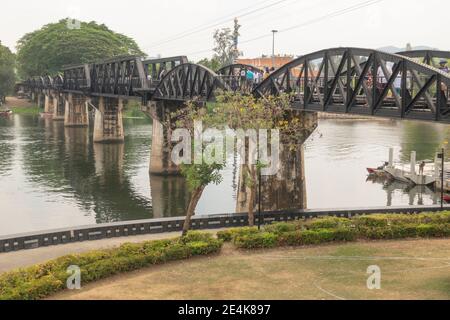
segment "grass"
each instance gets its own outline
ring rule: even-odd
[[[253,300],[278,299],[450,299],[450,239],[436,239],[434,240],[414,240],[363,242],[313,247],[291,248],[282,248],[256,251],[236,250],[229,244],[225,246],[220,255],[172,263],[122,275],[84,286],[81,291],[66,291],[51,298],[58,299],[249,299]],[[368,276],[366,272],[369,265],[378,265],[381,269],[381,290],[368,290],[366,284]]]
[[[31,106],[33,107],[12,107],[10,108],[11,110],[14,114],[31,115],[39,115],[42,111],[43,110],[36,106]]]

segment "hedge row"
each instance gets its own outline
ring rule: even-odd
[[[127,243],[117,248],[91,252],[77,255],[69,255],[38,265],[6,273],[0,275],[0,300],[29,300],[43,298],[65,289],[68,276],[67,268],[73,264],[81,268],[81,285],[120,273],[134,270],[152,265],[164,263],[170,261],[185,259],[195,256],[206,255],[219,252],[222,246],[222,241],[214,238],[209,233],[191,232],[186,237],[166,240],[152,241],[136,244]]]
[[[218,232],[218,238],[227,242],[232,242],[239,248],[251,249],[258,248],[271,248],[279,246],[288,246],[309,245],[333,242],[355,241],[359,239],[392,239],[413,238],[450,237],[450,211],[440,213],[428,213],[411,215],[401,214],[379,214],[349,218],[327,217],[304,221],[298,221],[278,223],[266,226],[260,231],[256,228],[236,228]]]

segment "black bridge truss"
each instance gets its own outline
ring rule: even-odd
[[[143,99],[144,103],[149,100],[170,100],[181,101],[194,100],[204,102],[214,100],[218,90],[231,90],[254,95],[260,98],[279,95],[284,93],[292,95],[293,107],[304,110],[356,114],[386,117],[450,122],[450,75],[436,68],[440,59],[450,59],[450,52],[428,50],[403,52],[398,54],[391,54],[370,49],[352,48],[335,48],[320,51],[299,57],[275,71],[254,89],[246,85],[240,74],[241,70],[263,71],[250,65],[237,64],[229,65],[215,72],[203,66],[191,63],[183,56],[145,60],[135,56],[124,56],[94,63],[64,67],[62,74],[55,77],[33,77],[21,84],[30,92],[41,92],[47,90],[53,90],[63,93],[76,93],[88,96],[123,97],[135,97]]]
[[[278,95],[283,93],[292,94],[294,107],[304,110],[356,114],[397,118],[428,120],[450,122],[450,114],[449,93],[450,79],[449,75],[435,68],[408,57],[396,54],[391,54],[368,49],[352,48],[337,48],[320,51],[300,57],[277,70],[255,89],[255,94],[260,97]]]
[[[217,89],[224,90],[229,90],[227,84],[223,82],[217,74],[211,70],[201,65],[189,63],[185,63],[178,66],[168,72],[161,80],[152,97],[154,100],[173,100],[182,101],[195,99],[195,100],[204,102],[207,101],[214,100],[214,95]]]

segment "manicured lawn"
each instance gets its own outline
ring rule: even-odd
[[[282,248],[246,251],[233,248],[230,244],[226,244],[219,255],[175,262],[109,278],[86,286],[80,291],[66,291],[51,298],[58,299],[450,299],[450,239],[436,239],[434,240],[413,240],[361,242],[310,247]],[[381,290],[367,290],[367,267],[374,264],[381,268]]]

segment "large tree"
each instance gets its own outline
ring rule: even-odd
[[[235,19],[234,24],[233,31],[229,28],[225,28],[219,29],[214,32],[214,39],[215,45],[213,49],[214,53],[212,61],[216,61],[219,65],[219,68],[233,63],[239,57],[240,53],[238,49],[238,42],[240,26],[237,19]]]
[[[0,102],[4,100],[7,95],[12,93],[14,87],[15,81],[15,57],[13,53],[7,47],[2,45],[0,41]]]
[[[63,19],[56,23],[52,23],[44,26],[40,29],[25,35],[18,41],[17,50],[17,57],[19,72],[19,76],[24,77],[46,74],[56,74],[65,65],[86,63],[119,55],[144,55],[134,40],[122,34],[113,31],[103,24],[81,22],[79,27],[74,27],[68,19]]]

